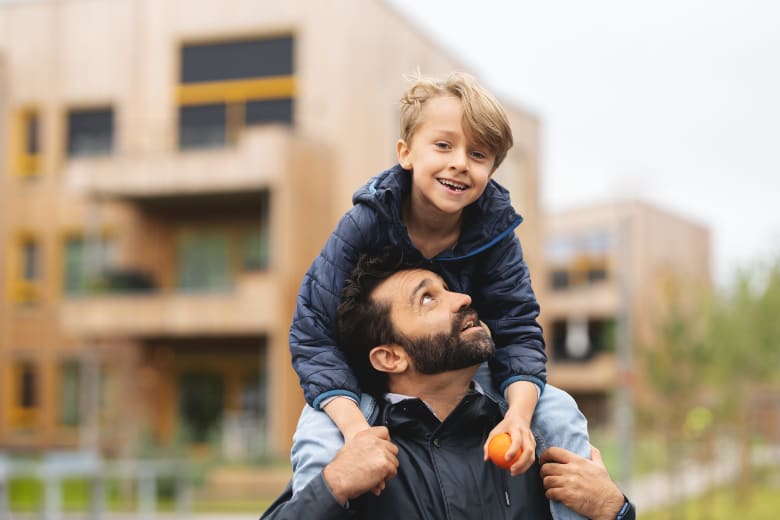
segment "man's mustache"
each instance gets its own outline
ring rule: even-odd
[[[479,326],[480,324],[478,313],[471,307],[460,308],[453,318],[453,323],[452,328],[453,334],[458,334],[467,328],[473,326]]]

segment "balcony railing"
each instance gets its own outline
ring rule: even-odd
[[[242,274],[232,290],[201,293],[181,292],[173,290],[99,294],[63,301],[61,309],[61,321],[65,331],[82,336],[98,338],[117,336],[142,337],[181,336],[220,334],[262,334],[274,328],[278,323],[278,284],[267,273]]]
[[[235,146],[220,148],[189,150],[173,150],[166,153],[132,154],[120,154],[91,158],[72,158],[66,166],[66,177],[68,185],[72,190],[88,194],[129,198],[190,195],[263,189],[284,172],[291,153],[292,131],[282,125],[247,129]]]
[[[612,280],[605,280],[595,284],[576,287],[563,291],[550,291],[545,294],[543,304],[546,315],[565,316],[582,313],[583,309],[587,309],[588,316],[597,317],[611,317],[616,315],[620,308],[620,292],[618,284]]]

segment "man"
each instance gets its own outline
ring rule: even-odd
[[[633,508],[608,476],[596,450],[591,461],[554,447],[543,454],[541,476],[538,464],[522,475],[511,477],[508,472],[484,461],[482,448],[487,436],[503,415],[496,400],[472,380],[480,364],[491,357],[495,348],[489,334],[483,329],[467,295],[450,292],[441,277],[430,271],[401,265],[397,253],[380,258],[362,258],[346,283],[337,315],[340,339],[363,388],[375,396],[378,407],[368,416],[373,428],[359,434],[345,444],[332,461],[294,495],[289,488],[266,512],[262,518],[297,518],[318,519],[351,517],[376,519],[389,518],[550,518],[548,498],[558,500],[585,516],[596,519],[633,518]]]

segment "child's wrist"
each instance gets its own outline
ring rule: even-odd
[[[367,421],[363,420],[362,422],[356,422],[353,424],[345,425],[344,431],[342,431],[345,441],[351,439],[361,431],[368,430],[370,426]]]

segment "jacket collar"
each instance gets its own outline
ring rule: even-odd
[[[437,260],[444,261],[457,260],[478,254],[502,239],[519,225],[523,219],[513,208],[508,191],[492,178],[479,199],[464,209],[462,233],[456,246],[451,250],[446,251],[437,256]],[[374,209],[382,221],[408,240],[408,234],[401,216],[401,209],[404,201],[411,189],[411,172],[396,165],[374,177],[353,195],[353,204],[364,204]]]

